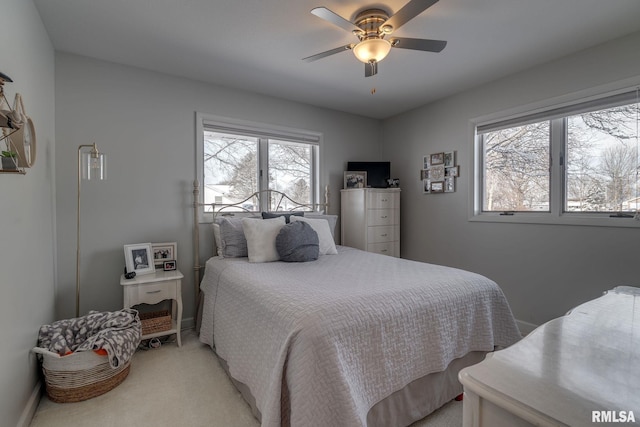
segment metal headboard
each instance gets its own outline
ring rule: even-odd
[[[269,210],[276,211],[281,211],[284,205],[288,205],[286,211],[298,211],[303,210],[316,211],[323,210],[328,214],[329,204],[329,187],[325,186],[324,197],[324,203],[301,203],[294,200],[284,193],[276,190],[264,190],[256,192],[245,199],[239,202],[227,204],[205,203],[200,202],[200,185],[197,179],[193,181],[193,196],[194,200],[193,205],[194,233],[193,237],[194,245],[194,274],[195,302],[196,314],[198,309],[200,296],[201,267],[200,262],[200,230],[199,211],[201,207],[211,207],[211,209],[214,221],[217,215],[232,215],[231,210],[250,213],[260,211],[253,209],[249,209],[245,207],[248,202],[256,200],[255,206],[259,209],[263,205],[262,201],[266,199],[267,203],[263,206],[274,206]]]

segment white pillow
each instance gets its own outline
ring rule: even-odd
[[[260,219],[246,218],[242,220],[242,226],[247,243],[248,256],[249,262],[256,262],[254,263],[277,261],[280,259],[276,246],[276,238],[280,230],[286,223],[285,217],[281,216],[273,219]]]
[[[313,219],[305,217],[291,216],[289,221],[301,221],[309,223],[318,235],[319,241],[319,254],[322,255],[338,254],[335,244],[327,219]]]

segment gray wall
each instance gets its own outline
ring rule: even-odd
[[[314,131],[323,133],[321,186],[330,184],[332,213],[339,213],[339,190],[342,186],[345,162],[350,159],[375,158],[379,155],[379,121],[236,90],[229,89],[64,53],[56,53],[56,132],[57,241],[59,291],[56,296],[57,312],[61,318],[71,316],[74,311],[75,269],[76,153],[79,145],[96,142],[100,150],[108,155],[108,179],[103,182],[85,182],[82,187],[81,264],[81,314],[89,310],[114,310],[122,307],[122,291],[118,281],[124,265],[123,245],[133,243],[174,241],[178,242],[178,267],[186,275],[183,284],[184,319],[188,322],[193,320],[194,306],[191,191],[195,173],[195,113],[199,112]],[[203,248],[210,248],[209,229],[205,227]],[[203,252],[203,259],[211,253]]]
[[[392,161],[394,175],[398,176],[402,185],[402,257],[458,267],[483,274],[493,279],[503,288],[517,319],[538,325],[560,315],[580,303],[599,296],[605,290],[621,284],[640,285],[637,248],[640,236],[640,228],[624,228],[490,223],[469,222],[470,167],[472,160],[471,119],[611,83],[640,75],[640,33],[632,35],[448,98],[384,121],[383,126],[383,156]],[[455,193],[424,195],[418,178],[423,154],[456,150],[460,172]]]
[[[37,378],[36,359],[29,351],[36,343],[39,326],[51,322],[54,318],[55,271],[54,242],[54,156],[55,152],[54,95],[54,52],[37,11],[31,0],[5,0],[2,4],[3,19],[0,28],[0,70],[12,78],[14,83],[5,83],[5,94],[12,105],[16,91],[22,94],[27,114],[33,119],[36,131],[38,152],[34,167],[28,170],[26,175],[0,174],[0,218],[2,234],[0,240],[0,322],[2,329],[0,340],[0,424],[10,426],[28,423],[31,417],[27,407],[34,409],[33,404],[37,404]]]

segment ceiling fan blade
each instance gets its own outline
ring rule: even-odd
[[[365,77],[369,77],[377,74],[378,62],[376,61],[372,61],[368,63],[365,63]]]
[[[382,24],[381,28],[387,26],[391,26],[391,31],[395,31],[403,25],[412,19],[437,2],[439,0],[412,0],[404,6],[386,21]]]
[[[390,40],[392,47],[424,51],[433,52],[439,52],[443,50],[447,44],[447,41],[437,40],[424,39],[408,38],[399,38],[395,37]]]
[[[342,17],[330,10],[325,7],[318,7],[311,10],[312,14],[325,20],[339,27],[351,32],[354,31],[361,32],[362,30],[351,22]]]
[[[343,51],[350,50],[356,45],[353,44],[350,44],[336,48],[323,52],[301,59],[306,62],[312,62],[317,60]]]

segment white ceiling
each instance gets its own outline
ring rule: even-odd
[[[394,48],[381,63],[376,76],[364,78],[364,65],[347,51],[310,63],[303,62],[301,58],[357,41],[354,35],[311,14],[313,7],[324,6],[351,21],[358,12],[371,6],[386,8],[391,13],[398,11],[409,0],[387,0],[383,3],[371,3],[367,0],[209,0],[34,0],[56,50],[73,53],[254,92],[376,118],[386,118],[438,99],[633,32],[640,31],[640,0],[441,0],[395,32],[393,36],[448,40],[448,45],[440,54]]]

